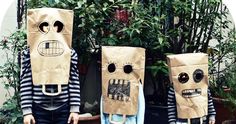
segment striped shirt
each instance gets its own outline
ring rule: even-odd
[[[175,92],[173,87],[170,87],[168,93],[168,119],[169,124],[176,124],[174,123],[178,122],[177,114],[176,103]],[[214,120],[215,120],[215,116],[216,114],[213,104],[212,98],[210,92],[209,88],[208,91],[208,115],[209,119]]]
[[[34,104],[38,104],[39,106],[48,110],[54,110],[62,106],[67,103],[69,103],[70,107],[70,112],[79,112],[80,102],[80,87],[78,70],[77,66],[78,58],[76,53],[73,49],[72,52],[71,56],[70,75],[68,85],[62,85],[62,91],[59,95],[53,96],[48,96],[42,93],[42,86],[40,85],[33,85],[32,80],[32,76],[30,58],[30,54],[29,49],[27,49],[22,52],[22,63],[21,67],[20,84],[20,88],[21,106],[23,113],[23,115],[31,114],[32,112],[32,105]],[[51,85],[47,86],[46,87],[46,91],[49,92],[55,92],[56,89],[57,91],[57,86]]]

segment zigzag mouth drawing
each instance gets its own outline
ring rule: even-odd
[[[38,51],[40,55],[49,57],[58,56],[62,55],[64,53],[64,49],[63,45],[60,41],[54,40],[46,40],[48,41],[43,41],[40,43],[39,43],[38,47]]]
[[[186,89],[182,91],[182,96],[186,98],[190,98],[200,96],[202,92],[203,91],[199,88],[195,89]]]
[[[119,79],[110,79],[108,85],[108,91],[107,95],[110,99],[122,101],[130,101],[130,82],[129,80]]]

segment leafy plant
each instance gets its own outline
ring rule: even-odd
[[[219,87],[221,88],[214,89],[216,90],[216,95],[224,100],[224,104],[232,114],[235,112],[236,108],[236,99],[235,95],[236,91],[236,67],[235,67],[236,65],[235,64],[229,68],[224,74],[221,78],[222,79],[227,83],[223,86],[227,86],[227,90],[226,88]]]
[[[235,75],[234,71],[236,45],[235,42],[235,28],[225,34],[222,34],[223,29],[228,31],[230,22],[227,17],[229,13],[227,9],[222,5],[221,0],[159,0],[155,1],[151,0],[143,0],[138,2],[134,0],[103,0],[27,0],[27,8],[54,7],[74,10],[75,15],[74,19],[73,40],[73,48],[79,53],[80,63],[88,64],[93,55],[100,56],[100,49],[102,45],[123,46],[136,46],[146,48],[146,74],[151,77],[150,82],[154,89],[151,99],[146,96],[148,103],[164,105],[166,102],[166,89],[169,84],[167,67],[165,62],[166,54],[193,52],[208,52],[210,57],[210,67],[209,71],[211,75],[211,84],[213,84],[213,90],[217,90],[221,94],[223,84],[220,77],[224,77],[228,81],[225,85],[231,88],[230,94],[222,94],[222,97],[230,99],[232,105],[235,105],[234,95]],[[0,111],[0,117],[3,117],[6,123],[15,123],[20,124],[22,121],[21,111],[19,105],[19,76],[20,70],[19,63],[20,59],[19,55],[21,50],[26,48],[26,34],[25,29],[19,29],[10,36],[3,39],[0,46],[5,52],[7,58],[5,64],[0,67],[0,77],[4,79],[4,84],[6,89],[13,88],[15,92],[8,101],[6,101]],[[216,41],[218,45],[210,46],[211,41]],[[225,69],[221,70],[222,62],[225,62]]]
[[[5,63],[1,66],[0,67],[0,76],[3,80],[2,84],[4,84],[6,90],[8,90],[13,89],[14,93],[6,102],[5,101],[2,108],[0,108],[0,116],[2,121],[3,119],[5,124],[20,124],[23,122],[22,119],[22,113],[20,107],[19,87],[19,83],[20,67],[19,68],[20,62],[19,57],[21,50],[25,48],[26,44],[26,34],[25,29],[19,29],[8,37],[6,37],[1,41],[0,45],[1,49],[5,51],[6,59]],[[10,93],[6,95],[11,95]]]
[[[216,25],[213,32],[212,39],[213,40],[215,44],[213,45],[209,45],[208,50],[210,66],[209,70],[210,78],[210,82],[211,88],[214,92],[215,89],[222,88],[226,88],[228,83],[224,79],[224,75],[225,75],[231,70],[232,66],[234,66],[236,62],[236,52],[235,54],[236,46],[236,31],[233,23],[230,17],[230,15],[229,11],[226,6],[222,6],[223,11],[224,10],[221,18],[218,18]]]
[[[208,47],[214,38],[220,44],[215,47],[218,51],[230,42],[224,41],[221,40],[228,37],[221,34],[221,28],[227,29],[228,20],[221,20],[227,16],[228,12],[222,7],[221,0],[160,0],[156,1],[150,0],[137,1],[121,0],[52,0],[44,0],[40,1],[34,0],[29,0],[28,5],[29,8],[44,7],[54,7],[70,9],[74,10],[75,16],[74,23],[73,46],[79,54],[80,58],[80,63],[88,62],[92,54],[100,55],[100,49],[102,45],[121,46],[136,46],[146,48],[146,68],[146,72],[151,74],[153,78],[151,82],[155,89],[154,90],[153,96],[161,96],[161,98],[157,97],[154,97],[158,103],[165,104],[166,100],[165,93],[168,86],[168,74],[167,67],[165,63],[166,54],[196,52],[209,52]],[[217,53],[218,58],[216,63],[212,61],[211,71],[218,66],[222,56]]]
[[[3,124],[22,124],[23,120],[21,119],[23,119],[21,109],[19,105],[19,101],[16,99],[19,99],[19,96],[14,96],[12,97],[5,102],[0,110],[0,118],[1,116],[0,120],[3,122],[5,123]]]

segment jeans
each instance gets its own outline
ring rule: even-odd
[[[67,123],[69,116],[70,112],[69,109],[69,105],[67,104],[65,104],[59,108],[55,110],[47,110],[43,108],[42,108],[38,105],[37,104],[33,104],[33,115],[35,119],[36,123],[37,124],[67,124]]]

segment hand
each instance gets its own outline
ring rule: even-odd
[[[79,114],[77,113],[72,113],[74,112],[70,113],[69,119],[68,120],[68,124],[71,124],[69,123],[73,122],[73,124],[78,124],[79,120]]]
[[[209,124],[215,124],[215,120],[209,120]]]
[[[30,115],[25,115],[24,118],[23,122],[24,120],[24,124],[35,124],[35,120],[32,114],[28,114]]]

